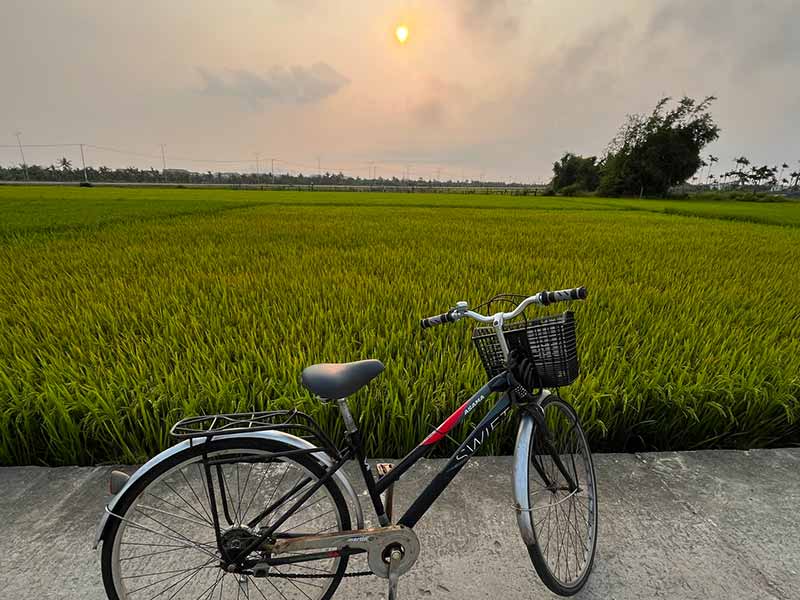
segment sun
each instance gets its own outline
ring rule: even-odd
[[[408,26],[401,24],[396,27],[395,34],[398,41],[403,44],[407,41],[409,33]]]

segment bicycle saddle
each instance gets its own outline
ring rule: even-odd
[[[381,373],[385,368],[381,361],[374,359],[370,359],[347,363],[323,363],[310,366],[304,369],[301,375],[301,380],[304,386],[316,395],[324,399],[339,399],[347,397],[360,389]]]

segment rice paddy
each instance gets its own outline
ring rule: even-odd
[[[301,368],[312,363],[380,358],[387,371],[352,399],[372,456],[398,456],[409,450],[481,384],[485,375],[471,344],[469,323],[419,332],[419,318],[444,311],[459,299],[475,305],[498,292],[528,293],[586,284],[590,300],[572,305],[577,321],[582,376],[562,394],[575,404],[596,450],[680,449],[793,445],[800,443],[800,276],[800,203],[702,202],[448,195],[92,188],[0,188],[0,464],[91,464],[101,462],[140,462],[170,443],[168,428],[182,416],[297,406],[315,416],[336,436],[342,433],[336,414],[305,391],[298,381]],[[513,448],[512,422],[495,435],[487,451],[505,453]]]

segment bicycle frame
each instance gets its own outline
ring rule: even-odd
[[[278,519],[271,521],[269,527],[260,531],[258,537],[241,550],[239,556],[244,557],[275,535],[278,528],[351,459],[355,459],[358,463],[375,512],[383,528],[389,525],[381,495],[386,490],[421,459],[427,456],[438,442],[445,438],[450,431],[492,395],[499,393],[500,397],[475,428],[461,443],[445,465],[414,501],[398,521],[397,525],[413,528],[479,448],[487,442],[493,432],[506,416],[514,403],[512,385],[507,372],[494,377],[477,391],[396,465],[391,471],[379,478],[375,478],[367,462],[360,433],[356,428],[348,433],[346,446],[321,478],[317,479]],[[269,562],[276,565],[320,558],[315,553],[300,557],[272,558]],[[247,525],[254,527],[279,505],[277,501]],[[309,482],[302,481],[280,499],[289,498]],[[335,555],[354,554],[364,550],[351,549],[344,551],[336,551]],[[540,401],[548,392],[542,391],[535,400]]]
[[[512,405],[512,400],[508,392],[510,388],[507,377],[505,373],[495,377],[483,386],[456,410],[388,473],[376,481],[375,487],[378,494],[384,491],[422,458],[427,456],[435,446],[457,425],[492,394],[501,393],[502,395],[470,434],[464,439],[445,465],[422,491],[398,521],[402,525],[413,528],[448,485],[474,454],[490,437],[492,433],[505,417]],[[372,473],[368,471],[365,476],[368,480]]]

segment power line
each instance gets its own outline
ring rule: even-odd
[[[115,148],[105,146],[101,146],[90,144],[86,144],[86,147],[92,148],[98,150],[133,156],[143,157],[147,158],[156,159],[160,156],[131,151]]]
[[[21,144],[25,148],[40,148],[63,147],[77,147],[81,145],[78,143],[64,143],[60,144]],[[4,145],[0,145],[0,148],[16,148],[19,146],[15,144],[8,144]]]
[[[383,159],[366,162],[343,163],[338,166],[328,165],[326,173],[339,173],[343,174],[364,173],[370,178],[377,179],[379,166],[385,177],[392,178],[392,173],[399,176],[401,180],[410,181],[414,175],[419,179],[426,178],[441,181],[443,176],[462,181],[486,181],[486,170],[477,168],[473,175],[468,176],[468,171],[457,163],[441,163],[428,159],[420,159],[392,160]],[[47,144],[22,144],[19,134],[16,145],[2,144],[0,148],[15,148],[19,150],[24,165],[28,165],[24,155],[24,148],[58,148],[73,147],[80,150],[82,163],[85,167],[85,149],[89,148],[97,151],[162,161],[162,170],[166,171],[166,156],[165,145],[160,145],[161,154],[154,154],[116,147],[95,144],[75,143]],[[317,176],[322,177],[321,156],[316,155],[316,165],[308,163],[291,161],[273,156],[270,157],[270,172],[274,181],[276,162],[286,166],[288,171],[292,170],[312,172],[316,169]],[[171,156],[171,162],[240,166],[253,164],[253,158],[231,159],[224,160],[220,159],[183,156]],[[256,152],[256,173],[260,175],[262,152]],[[498,177],[498,181],[515,181],[515,177]]]

